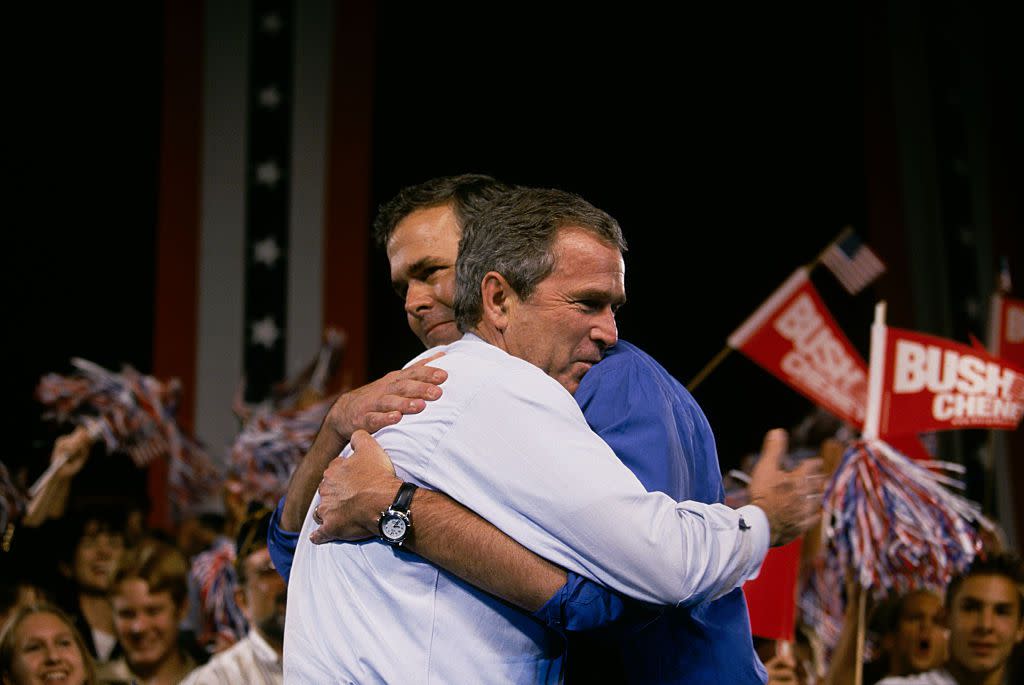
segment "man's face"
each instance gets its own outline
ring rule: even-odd
[[[950,666],[974,674],[990,673],[1004,667],[1015,644],[1024,638],[1024,626],[1021,622],[1021,611],[1019,590],[1010,579],[999,575],[978,575],[967,578],[956,592],[948,611]]]
[[[946,642],[942,603],[936,595],[930,592],[923,591],[909,594],[903,601],[898,622],[892,635],[886,638],[891,641],[890,651],[891,657],[891,674],[906,675],[925,671],[938,667],[946,660]]]
[[[505,351],[537,366],[574,394],[587,370],[601,360],[605,350],[617,342],[616,309],[625,301],[624,264],[618,249],[601,241],[592,234],[579,228],[568,227],[559,230],[553,248],[555,263],[552,273],[538,284],[528,298],[521,300],[513,296],[509,304],[508,323],[502,334]]]
[[[427,348],[450,343],[460,338],[452,306],[455,288],[455,268],[461,231],[454,213],[448,205],[414,211],[399,222],[387,243],[386,250],[390,264],[392,285],[399,296],[404,299],[409,327]]]
[[[173,654],[177,648],[178,624],[183,616],[183,609],[176,606],[169,592],[165,591],[150,593],[148,584],[142,579],[130,578],[117,583],[112,596],[115,627],[119,640],[124,649],[127,660],[133,670],[153,670]]]
[[[267,548],[263,548],[251,554],[244,560],[245,582],[241,589],[242,599],[239,603],[249,623],[257,628],[266,638],[278,643],[283,642],[287,593],[287,587],[281,575],[276,571]]]
[[[88,521],[83,530],[83,533],[76,546],[72,564],[73,576],[80,589],[89,592],[105,594],[109,589],[124,549],[122,534],[107,530],[97,521]]]

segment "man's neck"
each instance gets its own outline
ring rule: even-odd
[[[265,632],[257,627],[253,627],[255,632],[267,645],[273,649],[277,656],[278,660],[281,660],[283,653],[283,637],[276,639],[270,636]]]
[[[507,352],[508,351],[504,343],[502,332],[488,325],[483,320],[465,333],[473,335],[485,342],[501,349]]]
[[[959,685],[1002,685],[1006,667],[1005,663],[1001,665],[996,669],[992,671],[980,673],[969,672],[959,664],[950,661],[946,666],[946,668]]]
[[[112,608],[106,596],[84,592],[79,592],[79,606],[90,628],[112,634],[114,630]]]
[[[180,651],[175,649],[173,653],[154,667],[150,669],[138,668],[129,664],[133,673],[138,676],[140,685],[176,685],[185,675],[185,661]]]

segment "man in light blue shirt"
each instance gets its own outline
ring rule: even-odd
[[[594,239],[586,225],[555,217],[554,231],[541,260],[541,279],[523,277],[519,258],[504,261],[503,271],[484,272],[479,294],[460,286],[459,292],[468,300],[483,295],[481,303],[464,305],[462,326],[480,335],[457,344],[435,365],[462,366],[467,381],[445,385],[445,396],[421,416],[407,417],[397,429],[382,430],[378,437],[395,440],[389,448],[407,479],[445,489],[542,554],[577,572],[593,576],[628,595],[660,603],[698,602],[728,591],[758,566],[763,549],[750,556],[749,541],[766,522],[756,506],[743,516],[724,508],[675,503],[662,496],[647,496],[637,482],[589,431],[576,432],[583,421],[574,403],[564,404],[564,390],[502,350],[527,360],[571,391],[616,337],[612,308],[623,299],[621,258],[613,240]],[[500,606],[485,624],[504,626],[491,637],[469,630],[483,648],[467,651],[505,664],[514,653],[520,665],[500,677],[550,680],[558,675],[545,638],[513,618],[503,617]],[[371,547],[325,546],[323,554],[310,550],[310,582],[340,574],[356,587],[367,583],[386,597],[402,591],[380,585]],[[472,622],[475,613],[487,616],[487,595],[469,593],[458,583],[437,590],[438,583],[451,581],[432,567],[427,576],[434,584],[432,604]],[[437,631],[436,615],[427,630],[438,642],[415,652],[428,658],[416,673],[452,676],[461,671],[443,671],[455,658]],[[404,432],[429,436],[439,432],[455,443],[428,456],[401,442]],[[422,592],[387,610],[400,612],[384,623],[392,627],[424,619],[414,605]],[[472,384],[482,367],[509,386],[496,389]],[[496,394],[493,404],[476,405],[485,394],[459,399],[459,386]],[[369,610],[357,623],[359,635],[381,629]],[[353,678],[389,678],[380,653],[373,669]],[[797,519],[778,517],[776,507],[768,506],[773,515],[773,538]],[[494,446],[504,427],[521,416],[526,423]],[[585,473],[588,483],[581,493],[568,485]],[[368,643],[355,653],[362,660],[375,649]],[[422,585],[425,580],[406,577],[400,587]],[[426,624],[415,631],[399,633],[415,642]],[[544,436],[556,435],[564,442],[554,449]],[[637,538],[637,532],[661,530],[664,535]],[[536,203],[538,191],[521,191],[521,195]],[[312,600],[308,609],[314,617],[323,606]],[[361,549],[362,562],[353,562],[355,553],[344,549]],[[489,448],[498,458],[487,461],[482,455]],[[514,407],[506,417],[494,407]],[[443,418],[454,406],[459,418]],[[511,456],[501,446],[517,445]],[[303,546],[296,561],[303,566]],[[394,276],[396,261],[389,245]],[[399,558],[395,551],[382,559]],[[666,519],[662,510],[675,512]]]

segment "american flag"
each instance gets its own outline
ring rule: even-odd
[[[832,272],[849,293],[855,295],[872,282],[885,271],[885,265],[869,247],[861,242],[856,233],[849,231],[834,242],[826,249],[821,258],[822,263]]]

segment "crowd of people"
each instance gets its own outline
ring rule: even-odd
[[[1011,678],[1013,648],[1024,639],[1024,570],[1019,559],[996,548],[985,549],[940,592],[923,588],[876,604],[860,626],[856,583],[845,589],[847,614],[837,643],[824,649],[809,618],[799,619],[794,643],[766,641],[752,634],[742,584],[756,575],[767,551],[818,529],[826,472],[817,451],[818,435],[795,465],[787,431],[768,430],[742,501],[728,507],[712,427],[693,397],[656,360],[618,336],[614,313],[625,300],[624,238],[616,220],[577,196],[556,190],[510,187],[484,175],[439,178],[406,189],[380,209],[374,228],[413,332],[428,350],[406,368],[338,397],[272,511],[258,501],[181,521],[177,537],[143,528],[141,511],[77,504],[67,485],[89,457],[90,446],[78,430],[57,440],[53,449],[67,460],[30,507],[4,559],[0,620],[0,677],[6,683],[218,683],[423,682],[846,683],[996,685]],[[865,633],[875,648],[857,665]],[[210,617],[241,614],[241,626]]]

